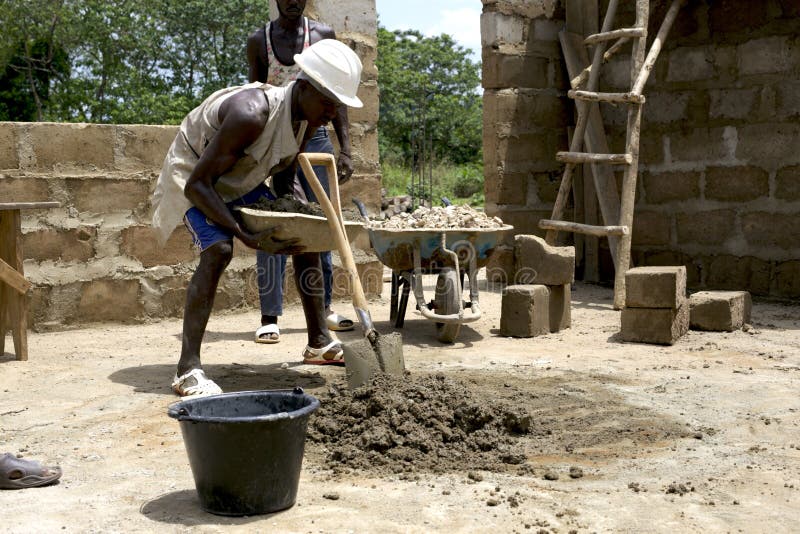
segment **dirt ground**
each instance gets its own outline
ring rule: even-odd
[[[613,311],[610,289],[577,283],[573,288],[572,329],[533,339],[499,338],[500,293],[489,288],[481,288],[482,320],[463,327],[455,344],[447,347],[435,341],[434,325],[409,309],[402,333],[407,368],[415,380],[431,376],[452,381],[478,404],[498,401],[530,415],[530,428],[503,445],[515,460],[500,466],[477,462],[454,444],[452,456],[438,463],[422,457],[400,469],[384,469],[367,462],[334,461],[355,456],[329,449],[336,442],[308,439],[296,506],[268,516],[232,518],[211,515],[200,510],[178,423],[166,416],[166,407],[177,400],[169,388],[180,346],[180,319],[135,326],[101,325],[67,332],[30,333],[30,361],[14,361],[10,336],[0,360],[0,449],[62,466],[64,475],[57,486],[0,493],[4,532],[786,532],[797,528],[800,517],[800,306],[754,301],[752,328],[731,333],[691,332],[672,347],[619,343],[619,312]],[[252,342],[258,311],[212,316],[203,350],[204,368],[226,391],[302,387],[332,407],[332,394],[343,387],[343,369],[305,366],[298,362],[305,340],[301,308],[293,306],[282,320],[282,341],[276,345],[258,345]],[[380,331],[388,332],[388,283],[382,301],[373,303],[372,314]],[[343,340],[359,338],[358,331],[340,335]]]

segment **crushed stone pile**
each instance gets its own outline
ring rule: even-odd
[[[310,421],[308,435],[310,442],[325,445],[328,450],[327,465],[389,473],[428,471],[438,473],[471,469],[499,471],[524,462],[526,458],[521,445],[517,443],[520,437],[532,432],[532,419],[527,410],[473,391],[464,383],[440,374],[397,377],[385,375],[377,376],[372,383],[349,392],[333,386],[321,399],[321,408]]]
[[[370,227],[382,229],[412,229],[421,228],[440,229],[463,228],[473,229],[478,228],[500,228],[505,225],[499,217],[491,217],[466,205],[461,206],[433,207],[434,208],[422,207],[418,208],[412,213],[400,213],[384,220],[370,222]]]

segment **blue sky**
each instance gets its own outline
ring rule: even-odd
[[[404,30],[411,29],[418,30],[425,35],[432,36],[446,33],[450,35],[463,47],[472,49],[476,60],[480,60],[481,53],[480,40],[480,16],[482,8],[482,0],[376,0],[376,6],[380,24],[390,30]]]

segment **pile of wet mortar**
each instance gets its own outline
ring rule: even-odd
[[[310,419],[306,449],[312,460],[335,470],[343,468],[382,474],[420,472],[438,473],[470,470],[527,473],[537,457],[562,457],[564,462],[641,453],[641,445],[660,445],[687,435],[684,425],[643,408],[630,406],[590,377],[578,376],[541,380],[493,374],[450,376],[442,373],[413,375],[407,373],[404,377],[380,376],[371,384],[349,392],[344,384],[335,383],[325,392],[315,392],[321,402],[321,409]]]

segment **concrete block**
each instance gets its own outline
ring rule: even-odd
[[[742,214],[741,218],[742,232],[748,243],[755,247],[776,247],[787,250],[795,250],[800,242],[800,227],[797,223],[797,213],[778,213],[763,211],[759,211]]]
[[[710,103],[709,116],[713,119],[744,119],[750,116],[758,100],[759,92],[758,88],[732,89],[727,89],[709,90]]]
[[[673,344],[689,330],[689,306],[685,299],[680,308],[624,308],[621,313],[621,329],[620,333],[622,341],[670,345]]]
[[[545,231],[538,227],[538,221],[543,218],[550,218],[552,210],[538,210],[529,208],[522,206],[499,206],[491,207],[487,205],[487,214],[491,213],[491,216],[497,216],[501,218],[505,224],[514,225],[514,231],[521,234],[532,235],[534,234],[544,236]],[[531,281],[522,283],[533,283]]]
[[[486,48],[483,53],[482,86],[487,89],[493,89],[513,87],[530,88],[545,88],[548,83],[548,72],[549,62],[547,58],[533,56],[504,54]]]
[[[775,268],[775,294],[782,297],[793,298],[800,298],[800,261],[796,260],[788,260],[790,261],[778,262]]]
[[[510,16],[496,12],[483,12],[480,20],[481,34],[481,43],[483,47],[487,47],[500,44],[513,44],[522,43],[525,35],[525,27],[524,20],[518,17]]]
[[[680,213],[676,215],[676,224],[678,243],[695,243],[705,245],[721,245],[735,234],[736,211],[732,210],[718,210],[687,213]]]
[[[313,7],[318,11],[313,19],[324,21],[336,31],[337,35],[341,33],[354,33],[374,36],[377,32],[377,16],[375,3],[356,0],[338,0],[334,2],[314,2]],[[277,7],[272,8],[276,5],[271,1],[270,13],[273,19],[278,13]],[[307,12],[308,17],[312,15]]]
[[[792,119],[800,116],[800,82],[795,80],[787,80],[780,82],[776,85],[776,114],[779,119]]]
[[[179,130],[179,126],[133,125],[117,126],[117,150],[115,156],[115,167],[124,170],[133,170],[150,169],[160,171],[166,154],[171,144]]]
[[[644,187],[644,193],[648,204],[663,204],[669,202],[693,199],[700,197],[700,173],[696,171],[676,171],[655,173],[647,172],[643,173],[642,180]]]
[[[348,118],[350,123],[362,123],[377,124],[379,117],[379,88],[376,82],[372,81],[367,83],[360,83],[357,94],[364,104],[362,108],[348,108]]]
[[[112,322],[131,323],[141,319],[143,308],[142,303],[139,298],[139,280],[107,279],[96,279],[83,284],[77,315],[82,323],[89,322]]]
[[[35,167],[42,170],[99,169],[108,169],[113,168],[114,161],[115,133],[115,127],[111,125],[83,124],[32,123],[29,127],[30,140],[35,156]]]
[[[793,165],[795,166],[783,167],[777,171],[775,180],[776,184],[775,191],[775,197],[782,200],[795,201],[800,200],[800,165]]]
[[[503,292],[501,310],[500,334],[504,336],[528,338],[550,333],[549,300],[550,291],[546,285],[509,285]]]
[[[777,123],[749,124],[738,127],[738,141],[736,145],[735,157],[740,160],[755,163],[763,162],[765,167],[770,167],[778,161],[785,165],[800,163],[800,152],[797,148],[800,137],[800,124],[790,123]]]
[[[740,329],[745,324],[750,322],[751,308],[752,307],[750,293],[746,291],[703,291],[692,294],[689,298],[690,312],[690,328],[696,330],[719,331],[732,331]]]
[[[149,226],[133,226],[123,229],[121,233],[120,253],[140,261],[145,269],[159,265],[176,265],[193,261],[197,256],[192,238],[185,226],[179,225],[171,235],[164,247],[160,246],[156,238],[154,229]]]
[[[637,210],[633,227],[632,242],[633,246],[648,245],[664,246],[670,244],[671,228],[671,214],[667,212],[643,211]]]
[[[15,124],[6,122],[0,128],[0,169],[18,169],[19,165],[19,161],[17,145],[17,134]]]
[[[103,213],[115,211],[132,211],[149,205],[151,195],[149,182],[142,179],[121,179],[101,177],[95,178],[68,178],[65,182],[73,200],[74,207],[80,212],[97,213]]]
[[[31,202],[51,200],[47,180],[39,178],[8,178],[0,177],[0,198],[2,202]]]
[[[521,235],[515,236],[515,270],[518,276],[522,273],[531,277],[529,283],[536,282],[537,284],[554,285],[570,284],[574,281],[575,259],[575,247],[562,247],[550,246],[542,238],[532,235]]]
[[[725,128],[702,128],[691,129],[688,133],[678,132],[669,133],[670,149],[673,161],[677,162],[684,161],[717,161],[727,158],[731,149],[729,140],[725,137]],[[649,157],[646,161],[651,161]]]
[[[626,294],[625,306],[631,308],[679,308],[684,302],[686,298],[686,268],[682,266],[649,266],[629,269],[625,274]]]
[[[677,48],[669,54],[668,62],[667,81],[673,82],[706,80],[714,76],[714,68],[711,53],[711,47],[705,46],[700,47],[683,47]]]
[[[571,327],[571,284],[563,284],[565,285],[548,286],[549,292],[549,306],[550,332],[557,332]]]
[[[374,254],[365,251],[353,250],[354,260],[363,290],[367,298],[380,297],[383,285],[383,276],[384,266]],[[338,253],[334,251],[332,255],[333,271],[332,292],[334,298],[350,298],[352,291],[349,272],[342,265]],[[294,284],[290,279],[287,284]]]
[[[26,258],[38,261],[54,260],[85,262],[94,256],[97,230],[93,227],[85,226],[73,229],[57,229],[49,228],[23,234],[23,248]]]
[[[747,75],[773,73],[788,71],[796,67],[799,52],[793,42],[793,37],[787,36],[776,36],[750,40],[738,46],[738,67],[741,75]]]
[[[751,256],[717,255],[707,260],[704,267],[705,275],[705,286],[722,289],[739,290],[746,287],[751,293],[765,295],[770,293],[772,273],[772,262]]]
[[[644,109],[644,119],[647,124],[654,123],[668,124],[684,120],[687,118],[690,99],[690,94],[686,93],[666,92],[660,93],[651,93],[647,94],[647,105]]]
[[[498,245],[491,254],[486,266],[486,278],[488,282],[494,285],[506,285],[513,279],[514,271],[514,248],[506,245]]]
[[[705,197],[709,200],[744,202],[754,200],[760,197],[769,195],[769,173],[762,168],[751,166],[739,166],[735,167],[707,167],[706,172]]]

